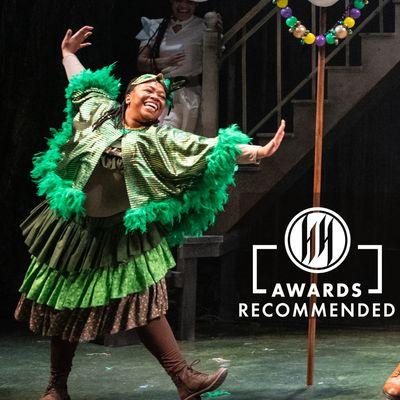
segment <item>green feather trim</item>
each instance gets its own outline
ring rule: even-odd
[[[201,177],[194,183],[190,189],[186,190],[180,198],[171,198],[163,201],[151,202],[145,206],[138,209],[130,209],[125,213],[124,222],[127,232],[139,229],[145,233],[147,224],[159,220],[165,227],[167,231],[167,240],[170,246],[176,246],[182,243],[184,236],[201,236],[206,229],[215,222],[215,215],[224,209],[224,205],[228,199],[227,189],[229,185],[235,185],[234,174],[237,169],[236,158],[241,151],[237,144],[245,144],[250,142],[251,138],[240,131],[237,125],[232,125],[228,128],[219,130],[219,139],[216,145],[207,157],[207,166]]]
[[[58,163],[61,158],[61,148],[71,139],[73,132],[73,119],[78,111],[72,101],[74,94],[78,91],[83,91],[92,88],[98,88],[103,90],[110,98],[114,100],[118,97],[119,93],[120,82],[111,75],[111,73],[116,63],[96,71],[84,70],[79,74],[73,76],[70,81],[65,94],[67,102],[64,111],[66,115],[66,119],[59,130],[51,129],[52,137],[47,139],[48,149],[46,152],[41,152],[34,155],[33,160],[33,168],[31,172],[31,176],[38,188],[38,195],[45,195],[51,208],[60,216],[67,219],[74,215],[80,216],[85,215],[84,202],[86,197],[83,191],[72,187],[74,183],[70,180],[65,180],[56,173]]]
[[[83,91],[92,88],[98,88],[104,90],[107,94],[112,100],[116,100],[119,95],[120,91],[120,80],[116,78],[111,74],[116,64],[117,63],[112,64],[95,71],[92,71],[89,69],[84,70],[79,74],[72,76],[69,84],[66,89],[66,98],[71,99],[75,91]]]

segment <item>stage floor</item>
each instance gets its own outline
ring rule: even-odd
[[[318,339],[315,387],[305,389],[306,357],[306,335],[302,332],[221,338],[201,339],[194,343],[180,343],[188,360],[201,359],[199,369],[212,372],[220,364],[229,365],[229,375],[220,390],[231,393],[211,398],[246,400],[291,400],[298,399],[371,400],[384,398],[381,391],[383,382],[400,360],[400,350],[398,344],[400,331],[377,331],[348,329],[320,332]],[[116,400],[120,399],[151,400],[161,400],[178,399],[173,384],[150,354],[140,344],[124,347],[107,347],[94,344],[79,345],[69,384],[72,400]],[[47,339],[32,336],[25,331],[14,333],[2,333],[0,337],[0,400],[37,400],[47,383],[48,373],[49,343]]]

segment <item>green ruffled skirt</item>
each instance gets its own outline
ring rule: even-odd
[[[150,320],[166,313],[168,306],[167,292],[164,278],[169,269],[176,265],[165,238],[162,227],[154,223],[149,225],[146,233],[134,232],[126,235],[123,223],[123,212],[106,218],[85,217],[77,221],[66,221],[56,216],[46,202],[41,202],[20,225],[31,256],[31,262],[20,289],[21,297],[15,312],[15,319],[29,323],[31,331],[49,336],[58,335],[66,340],[75,341],[91,341],[99,335],[114,333],[144,325]]]

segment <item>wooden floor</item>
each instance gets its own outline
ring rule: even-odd
[[[315,387],[305,389],[306,338],[304,332],[275,333],[213,338],[211,334],[195,342],[181,342],[182,349],[189,362],[198,358],[202,360],[197,369],[210,372],[222,365],[229,366],[229,374],[219,393],[210,396],[206,394],[203,398],[239,399],[244,400],[290,400],[295,399],[370,400],[383,398],[381,388],[384,381],[400,359],[400,331],[395,330],[389,331],[347,329],[320,332],[318,340]],[[178,398],[172,382],[155,360],[140,344],[124,347],[107,347],[94,344],[79,345],[69,384],[72,400],[116,400],[120,399],[153,400],[170,400]],[[47,339],[33,336],[26,331],[5,332],[0,335],[0,400],[27,400],[38,399],[46,384],[48,373],[49,344]]]

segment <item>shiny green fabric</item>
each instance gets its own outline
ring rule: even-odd
[[[62,273],[40,262],[32,255],[32,260],[19,291],[26,294],[27,298],[35,301],[40,304],[44,304],[59,310],[66,308],[72,309],[107,305],[111,299],[121,298],[132,293],[144,292],[146,288],[156,283],[163,278],[170,268],[175,267],[175,262],[165,238],[154,249],[147,251],[123,264],[97,269],[86,270],[77,272]]]
[[[196,179],[205,169],[207,164],[206,157],[217,142],[218,138],[208,138],[184,132],[168,126],[152,126],[143,131],[133,131],[122,138],[122,154],[125,170],[125,175],[129,199],[133,208],[141,208],[150,201],[159,201],[171,197],[178,197],[187,189],[192,186]]]
[[[227,187],[234,184],[233,176],[237,169],[236,160],[241,151],[237,145],[249,143],[251,139],[234,125],[219,131],[218,137],[208,138],[165,126],[153,126],[139,130],[116,129],[112,120],[107,120],[98,129],[93,130],[93,125],[104,112],[116,106],[115,95],[119,84],[110,74],[111,68],[94,71],[87,70],[72,78],[67,91],[67,121],[51,140],[49,150],[35,159],[34,178],[38,182],[39,194],[45,194],[50,206],[60,216],[66,219],[85,215],[84,205],[85,197],[84,189],[105,148],[122,136],[122,155],[125,171],[124,175],[130,206],[125,214],[124,223],[127,232],[138,230],[145,233],[149,223],[159,222],[165,226],[167,240],[170,246],[180,245],[185,236],[200,236],[215,220],[215,215],[222,210],[228,199]]]
[[[88,89],[73,96],[72,101],[79,109],[74,119],[74,127],[76,132],[73,139],[63,153],[63,158],[57,167],[62,178],[74,180],[73,187],[82,190],[86,184],[106,147],[116,140],[122,137],[121,146],[128,196],[132,208],[140,208],[151,201],[160,201],[172,196],[178,196],[193,183],[196,178],[204,171],[207,164],[206,157],[217,143],[218,137],[209,138],[185,132],[169,126],[161,126],[155,125],[138,130],[116,129],[112,121],[108,120],[97,130],[92,131],[91,127],[104,112],[116,105],[97,90]]]

